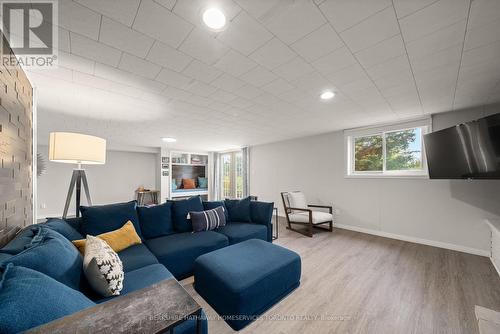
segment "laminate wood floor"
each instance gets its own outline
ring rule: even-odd
[[[287,230],[281,223],[279,239],[274,242],[299,253],[302,259],[302,280],[299,288],[263,315],[269,318],[261,318],[245,328],[240,333],[263,333],[267,334],[282,333],[406,333],[478,333],[474,310],[475,304],[500,311],[500,278],[488,258],[335,228],[333,233],[318,231],[312,239]],[[216,312],[194,291],[192,277],[181,282],[187,290],[204,308],[209,317],[217,316]],[[211,319],[209,323],[209,334],[235,333],[223,320]]]

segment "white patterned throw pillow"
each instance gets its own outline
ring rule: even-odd
[[[123,287],[124,274],[122,263],[118,255],[105,241],[87,234],[83,267],[85,275],[91,287],[97,292],[103,296],[114,296],[119,295]]]

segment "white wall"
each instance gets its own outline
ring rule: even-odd
[[[159,170],[158,154],[154,153],[115,151],[107,150],[106,165],[89,165],[85,166],[88,181],[93,204],[103,204],[127,201],[134,199],[136,189],[141,185],[150,189],[155,189],[158,181]],[[38,207],[37,218],[43,218],[49,216],[61,216],[63,209],[74,165],[49,162],[47,157],[48,153],[48,146],[38,146],[38,152],[42,154],[47,164],[47,172],[38,178],[38,184],[37,199]],[[70,214],[74,214],[74,194],[70,208]],[[82,190],[82,205],[86,205],[86,199]]]
[[[251,193],[263,200],[274,201],[282,209],[280,191],[303,190],[311,203],[326,204],[334,203],[337,213],[337,223],[356,229],[367,229],[383,234],[393,234],[405,236],[407,240],[418,239],[432,243],[441,243],[444,247],[463,250],[479,254],[486,254],[489,249],[489,230],[483,222],[483,218],[493,218],[500,213],[500,181],[484,180],[480,181],[411,179],[365,179],[345,178],[344,142],[343,131],[252,147],[250,153],[250,173]],[[499,111],[498,106],[440,114],[433,117],[433,128],[436,130]]]

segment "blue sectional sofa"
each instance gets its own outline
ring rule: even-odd
[[[60,246],[57,252],[69,252],[60,258],[73,259],[74,263],[62,265],[55,263],[59,257],[55,256],[49,262],[59,270],[66,270],[65,275],[78,278],[78,285],[66,286],[82,298],[82,309],[117,297],[103,298],[92,291],[85,279],[81,266],[82,258],[70,241],[84,238],[86,234],[95,235],[114,230],[122,226],[127,220],[131,220],[143,242],[130,247],[118,253],[124,267],[125,278],[122,295],[137,290],[166,279],[173,278],[180,280],[193,274],[195,260],[201,255],[245,240],[256,239],[272,242],[272,217],[273,203],[252,201],[248,198],[240,201],[229,200],[216,202],[202,202],[200,197],[194,197],[187,200],[168,202],[151,208],[137,207],[135,201],[102,206],[81,207],[82,217],[64,220],[58,219],[49,219],[46,223],[36,224],[25,229],[13,240],[0,250],[0,308],[4,307],[2,300],[4,294],[11,297],[22,293],[22,287],[13,287],[11,291],[6,291],[5,286],[15,286],[17,268],[28,267],[32,264],[25,265],[19,258],[27,253],[33,253],[40,263],[29,269],[37,270],[60,282],[65,280],[51,273],[55,268],[48,269],[44,267],[46,261],[40,254],[50,254],[51,248],[47,246],[49,241]],[[228,225],[212,231],[193,232],[187,214],[191,211],[204,211],[219,206],[224,206]],[[68,314],[55,312],[53,317],[47,317],[47,312],[40,318],[16,327],[13,321],[24,321],[21,316],[17,318],[7,312],[0,312],[0,332],[14,332],[27,329]],[[195,320],[185,322],[174,329],[176,333],[195,333]],[[41,309],[48,309],[42,301],[50,297],[42,296],[41,304],[35,306]],[[207,324],[205,319],[201,331],[207,334]],[[25,271],[18,275],[29,275]],[[35,298],[32,303],[37,303]]]

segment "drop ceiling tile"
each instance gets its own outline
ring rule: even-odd
[[[392,58],[405,54],[405,48],[402,40],[401,35],[398,34],[373,46],[358,52],[355,56],[363,67],[368,68],[370,67],[386,61]]]
[[[396,17],[392,6],[391,6],[356,25],[346,30],[340,34],[343,39],[352,52],[356,52],[365,49],[393,36],[399,34],[399,29]]]
[[[470,14],[469,18],[468,27],[470,29],[474,29],[480,26],[491,22],[500,19],[500,2],[495,0],[474,0],[471,4]]]
[[[212,101],[209,99],[205,97],[197,95],[191,95],[188,99],[188,103],[192,104],[196,106],[203,107],[208,107]]]
[[[262,89],[272,94],[277,95],[278,95],[285,92],[285,91],[290,90],[294,88],[294,86],[293,86],[284,80],[280,78],[278,78],[278,79],[262,87]]]
[[[94,70],[94,75],[106,79],[116,82],[131,86],[147,91],[151,91],[155,93],[159,93],[163,91],[166,86],[162,83],[139,76],[122,70],[117,68],[102,64],[96,62]]]
[[[164,7],[150,0],[142,0],[133,25],[133,29],[159,40],[175,48],[177,48],[193,28],[192,24],[180,18]]]
[[[245,85],[238,89],[234,91],[234,95],[235,94],[239,96],[250,100],[262,94],[263,92],[261,89],[257,88],[252,85],[248,84],[245,84]]]
[[[59,4],[59,10],[58,25],[72,32],[74,32],[90,38],[96,40],[98,39],[100,21],[102,16],[79,4],[72,1],[61,1]]]
[[[203,83],[199,81],[192,81],[185,89],[188,91],[201,96],[208,97],[216,91],[217,89],[216,87]]]
[[[346,47],[342,48],[334,51],[324,56],[312,63],[313,66],[319,71],[323,73],[331,72],[345,68],[356,63],[357,62],[353,55]]]
[[[212,84],[214,86],[229,92],[234,92],[246,84],[242,81],[234,77],[227,74],[223,74],[213,81]]]
[[[457,44],[461,44],[463,42],[466,26],[466,20],[461,20],[447,27],[429,34],[424,37],[415,40],[406,44],[408,55],[410,59],[417,58],[435,53]]]
[[[118,66],[122,52],[121,51],[111,47],[104,44],[74,33],[70,33],[71,47],[71,52],[84,57],[90,59],[109,65],[114,66]]]
[[[260,87],[278,78],[277,75],[261,66],[257,66],[257,67],[244,74],[240,76],[240,79],[257,87]]]
[[[193,60],[186,68],[182,73],[186,75],[206,83],[210,83],[223,73],[223,72],[213,66],[203,63],[197,60]]]
[[[254,104],[250,101],[246,99],[239,97],[237,97],[237,98],[229,102],[230,105],[236,108],[242,109],[247,108],[253,105]]]
[[[100,0],[75,0],[82,5],[116,20],[128,26],[131,26],[139,6],[140,0],[108,0],[104,1]]]
[[[94,67],[95,61],[91,60],[72,54],[67,53],[59,50],[58,57],[58,65],[67,68],[81,72],[87,73],[92,75],[94,71]]]
[[[400,24],[404,39],[406,43],[410,42],[462,20],[466,18],[468,12],[469,4],[469,0],[440,0],[400,20]]]
[[[184,89],[192,80],[192,79],[175,71],[165,68],[163,68],[155,79],[156,80],[160,82],[180,89]]]
[[[412,68],[415,73],[438,69],[442,67],[453,65],[457,66],[457,69],[460,64],[462,51],[462,44],[457,44],[449,48],[430,55],[413,59],[411,61]]]
[[[264,27],[253,18],[244,12],[240,12],[234,19],[234,20],[229,23],[227,28],[216,37],[222,41],[222,42],[245,55],[248,55],[269,41],[273,37],[271,33],[267,31]]]
[[[473,29],[468,29],[466,34],[464,50],[467,50],[483,46],[496,42],[500,40],[500,19],[492,21]]]
[[[462,67],[472,66],[480,64],[484,64],[488,65],[493,64],[497,64],[500,60],[498,56],[500,53],[500,42],[496,42],[494,43],[480,47],[464,51],[462,58]]]
[[[402,18],[419,10],[439,0],[417,0],[419,1],[411,0],[394,0],[393,2],[397,15],[398,18]]]
[[[295,57],[295,58],[288,62],[274,69],[273,72],[286,80],[291,81],[315,70],[312,66],[303,60],[299,57]]]
[[[353,65],[335,72],[330,73],[325,75],[327,79],[331,81],[335,86],[340,87],[358,80],[363,80],[369,79],[362,67],[358,64]]]
[[[388,76],[395,73],[401,73],[410,70],[410,66],[407,59],[406,54],[389,60],[385,62],[372,67],[366,70],[369,76],[374,80],[384,77]]]
[[[149,79],[153,79],[157,76],[160,71],[162,67],[156,64],[154,64],[148,61],[126,53],[124,53],[119,64],[119,68],[125,71],[130,72],[135,74]]]
[[[223,71],[234,76],[239,76],[258,66],[258,64],[248,58],[233,50],[230,50],[220,59],[213,65]]]
[[[144,58],[153,45],[154,39],[136,31],[122,24],[103,16],[99,36],[99,41],[139,57]]]
[[[312,72],[305,75],[290,83],[300,89],[302,89],[311,93],[319,96],[321,92],[328,89],[335,90],[335,86],[317,72]]]
[[[210,3],[206,0],[177,0],[173,9],[174,13],[195,25],[201,27],[205,28],[206,27],[202,20],[203,11],[207,9],[207,7]],[[231,21],[241,10],[241,9],[234,1],[230,0],[218,0],[214,5],[222,9],[226,17],[227,22]]]
[[[178,0],[152,0],[159,4],[171,11],[173,8],[177,1]]]
[[[189,35],[187,39],[183,42],[179,49],[189,55],[205,63],[209,64],[213,64],[225,54],[230,50],[213,36],[205,31],[198,28],[195,28]]]
[[[220,89],[211,95],[211,98],[217,101],[221,102],[228,103],[234,99],[238,97],[237,96],[233,94]]]
[[[262,23],[282,41],[289,44],[294,42],[320,27],[320,26],[326,22],[323,16],[316,6],[309,1],[296,1],[291,3],[281,2],[282,7],[275,7],[271,10],[260,16],[259,19]]]
[[[185,99],[187,98],[192,94],[188,92],[187,91],[170,86],[167,86],[163,92],[161,93],[171,99]]]
[[[286,45],[278,40],[277,38],[274,38],[267,43],[251,54],[250,57],[255,61],[265,67],[272,70],[280,65],[285,63],[289,61],[295,57],[295,53]]]
[[[186,68],[187,65],[192,61],[192,57],[156,40],[154,43],[147,56],[146,59],[154,63],[171,69],[179,72]]]
[[[329,20],[337,31],[340,32],[349,28],[364,20],[391,5],[391,0],[362,0],[358,1],[340,0],[328,0],[319,5],[321,10]]]
[[[331,52],[344,46],[344,44],[338,35],[329,24],[325,24],[318,29],[295,42],[291,46],[296,52],[310,62],[311,62]]]

